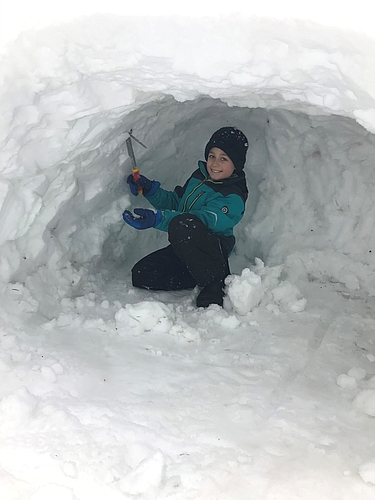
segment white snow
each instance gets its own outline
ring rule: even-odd
[[[375,417],[375,390],[364,390],[359,393],[356,397],[354,401],[355,406],[362,411],[367,414],[371,416]]]
[[[1,61],[0,208],[0,498],[6,500],[198,499],[213,500],[375,500],[375,192],[374,188],[375,122],[374,33],[369,1],[361,0],[354,6],[320,1],[303,8],[293,2],[256,2],[185,4],[179,14],[165,2],[137,3],[125,12],[124,2],[70,2],[58,6],[38,0],[32,3],[6,2]],[[147,206],[147,200],[130,197],[125,179],[131,167],[124,145],[130,128],[148,149],[134,145],[141,172],[171,189],[186,180],[202,157],[206,142],[215,129],[233,124],[245,131],[250,145],[246,170],[250,194],[245,217],[236,229],[237,245],[232,257],[224,307],[195,308],[196,290],[171,293],[133,290],[129,272],[136,260],[167,243],[166,235],[153,230],[139,232],[123,225],[121,214],[126,207]]]
[[[359,470],[360,475],[365,482],[375,484],[375,461],[369,461],[368,463],[362,464]]]

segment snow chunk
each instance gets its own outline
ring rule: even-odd
[[[115,315],[116,326],[121,336],[130,333],[134,335],[139,335],[147,331],[152,331],[155,333],[165,333],[169,332],[173,325],[173,320],[169,317],[172,315],[172,311],[164,304],[160,302],[145,301],[135,304],[127,304],[125,308],[121,308]]]
[[[186,342],[197,343],[201,343],[201,335],[199,331],[183,322],[179,324],[175,324],[170,330],[170,334],[175,337]]]
[[[236,312],[241,315],[245,315],[257,306],[258,306],[265,294],[264,288],[262,285],[261,277],[250,270],[251,269],[246,268],[242,271],[241,276],[231,276],[232,280],[230,281],[227,293]]]
[[[52,368],[57,375],[60,375],[64,373],[64,369],[62,365],[59,363],[54,363],[51,368]]]
[[[228,287],[227,293],[235,311],[240,315],[244,315],[251,311],[262,303],[269,306],[268,309],[276,311],[275,304],[281,306],[286,310],[292,312],[302,312],[306,306],[306,300],[295,285],[287,281],[280,281],[280,277],[282,270],[282,266],[278,266],[267,268],[260,259],[256,259],[256,265],[251,269],[245,267],[240,276],[229,276],[226,281]]]
[[[213,305],[203,311],[200,319],[200,323],[205,330],[209,327],[217,328],[217,326],[230,330],[234,330],[241,326],[241,321],[234,315],[229,313],[224,309]]]
[[[360,392],[354,400],[353,403],[358,409],[362,411],[368,415],[375,417],[375,390],[364,390]]]
[[[272,290],[272,294],[275,301],[284,307],[288,310],[292,312],[301,312],[305,310],[306,304],[306,299],[302,297],[298,288],[294,285],[287,281],[283,281],[285,282],[280,283],[276,288]]]
[[[143,460],[140,463],[133,471],[120,481],[119,485],[121,490],[125,493],[133,495],[141,495],[146,493],[150,495],[153,494],[157,497],[157,490],[161,487],[164,482],[165,476],[165,460],[163,455],[159,450],[153,455]]]
[[[225,317],[216,322],[222,327],[230,330],[234,330],[241,326],[241,322],[233,315],[229,315]]]
[[[370,483],[375,484],[375,460],[373,460],[362,464],[362,465],[359,469],[359,474],[363,480],[367,483]]]
[[[348,374],[343,374],[339,375],[337,379],[337,383],[341,388],[346,389],[356,389],[358,386],[357,381],[363,380],[366,376],[366,371],[361,368],[353,368],[348,371]]]
[[[337,382],[338,386],[344,389],[354,389],[358,388],[357,381],[353,376],[345,375],[347,374],[342,374],[337,377]]]
[[[366,375],[366,370],[362,368],[353,368],[349,370],[348,374],[349,376],[354,378],[357,380],[361,380],[365,379]]]
[[[55,372],[52,369],[52,368],[45,366],[46,367],[41,367],[41,374],[44,380],[51,383],[55,383],[57,381],[57,377]]]

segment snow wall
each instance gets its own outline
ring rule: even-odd
[[[1,204],[0,217],[0,272],[3,290],[15,282],[23,283],[36,300],[47,293],[58,300],[88,273],[105,266],[131,266],[137,258],[166,242],[166,235],[156,231],[138,232],[124,228],[121,212],[133,204],[124,179],[131,167],[125,144],[129,128],[148,148],[134,147],[142,172],[170,189],[186,180],[203,154],[205,144],[214,129],[232,124],[244,130],[250,144],[246,168],[250,195],[245,218],[237,228],[237,247],[231,266],[236,273],[259,257],[268,265],[283,264],[290,277],[307,274],[313,279],[331,279],[343,282],[348,288],[375,291],[374,275],[375,243],[375,198],[373,164],[375,156],[375,80],[373,72],[374,39],[353,31],[327,28],[307,21],[280,21],[232,16],[214,19],[128,18],[102,14],[20,35],[2,56]],[[145,200],[137,200],[136,205],[148,206]]]

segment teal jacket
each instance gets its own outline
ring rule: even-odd
[[[172,218],[183,213],[187,213],[198,216],[207,227],[216,233],[226,236],[233,236],[233,227],[242,219],[245,208],[245,204],[248,194],[244,172],[234,173],[230,177],[220,181],[211,180],[208,174],[205,162],[199,160],[197,169],[186,182],[183,187],[177,186],[172,192],[159,187],[150,195],[146,197],[154,208],[161,211],[162,218],[156,229],[167,231]]]

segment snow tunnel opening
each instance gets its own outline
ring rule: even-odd
[[[123,209],[149,205],[144,198],[136,199],[130,195],[125,180],[132,167],[124,144],[129,130],[148,146],[146,150],[135,143],[135,151],[142,173],[161,182],[166,189],[183,184],[196,167],[197,161],[203,158],[204,147],[212,133],[219,127],[232,125],[242,129],[250,141],[245,169],[248,181],[249,193],[245,216],[234,232],[238,241],[230,263],[232,273],[240,273],[243,268],[252,266],[256,257],[269,266],[283,264],[288,273],[297,277],[303,272],[315,279],[325,279],[333,273],[336,277],[349,262],[365,266],[372,265],[375,252],[375,236],[372,229],[375,216],[371,158],[375,156],[375,137],[350,118],[332,115],[309,115],[300,110],[252,108],[229,105],[222,100],[202,95],[192,100],[180,102],[168,95],[149,95],[132,110],[110,118],[106,113],[74,119],[66,140],[76,145],[62,162],[38,177],[27,178],[22,184],[41,201],[45,211],[40,210],[24,233],[4,246],[3,261],[8,258],[9,283],[22,283],[47,317],[52,317],[64,297],[88,293],[94,275],[106,274],[108,278],[120,281],[129,279],[129,272],[135,261],[148,253],[167,244],[167,234],[152,230],[139,232],[123,225],[122,216]],[[351,270],[355,284],[357,275],[368,272],[364,269]],[[322,275],[314,276],[318,260],[321,259]]]

